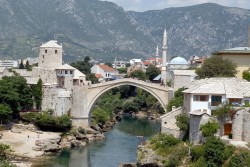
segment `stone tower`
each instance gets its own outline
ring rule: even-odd
[[[167,60],[167,33],[165,28],[163,36],[162,55],[162,61],[161,76],[161,82],[165,85],[166,85],[167,75],[167,70],[166,66]]]
[[[41,46],[40,47],[39,59],[38,66],[40,68],[47,68],[54,69],[62,65],[62,54],[63,50],[62,49],[62,45],[58,45],[57,42],[58,41],[52,40],[46,43]]]

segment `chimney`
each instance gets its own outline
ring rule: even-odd
[[[250,25],[248,28],[248,47],[250,47]]]

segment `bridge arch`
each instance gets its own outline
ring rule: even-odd
[[[159,84],[149,83],[140,80],[128,78],[124,78],[126,79],[123,79],[101,83],[91,85],[82,87],[82,89],[78,90],[77,94],[79,94],[77,99],[74,100],[75,102],[72,109],[73,125],[74,123],[77,126],[81,126],[83,125],[79,125],[82,121],[85,126],[89,126],[91,121],[91,111],[96,102],[99,97],[109,90],[113,89],[113,88],[126,85],[133,86],[140,88],[148,92],[156,98],[160,103],[164,110],[168,102],[173,96],[173,89],[168,87],[160,86]],[[74,118],[76,123],[76,124],[74,122]]]
[[[107,87],[101,91],[97,94],[96,95],[91,101],[89,105],[89,109],[88,107],[89,112],[89,116],[91,116],[90,113],[91,115],[91,110],[92,110],[95,104],[99,97],[100,97],[106,92],[114,88],[122,86],[134,86],[138,88],[140,88],[146,91],[155,97],[157,100],[161,105],[164,110],[165,110],[165,106],[166,107],[164,102],[156,93],[149,89],[140,85],[134,83],[128,82],[123,82],[125,83],[121,83],[114,85],[109,86],[111,87]]]

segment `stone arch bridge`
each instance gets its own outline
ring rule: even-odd
[[[126,78],[124,79],[123,79],[112,81],[102,83],[94,84],[87,86],[77,87],[73,89],[73,103],[71,111],[71,115],[73,119],[73,125],[78,126],[88,127],[90,125],[91,119],[91,110],[95,104],[96,100],[104,93],[113,88],[121,86],[126,85],[134,86],[142,89],[148,92],[154,96],[160,103],[164,109],[168,102],[173,96],[173,89],[168,87],[162,86],[158,84],[145,82],[140,80],[130,78]]]

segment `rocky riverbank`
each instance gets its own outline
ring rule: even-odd
[[[13,152],[9,155],[9,159],[15,164],[16,164],[20,167],[26,167],[31,166],[30,160],[43,155],[53,152],[57,152],[61,150],[76,147],[84,147],[86,144],[96,140],[100,140],[105,138],[104,134],[98,131],[94,130],[90,128],[82,129],[84,128],[76,128],[67,133],[62,134],[62,133],[47,132],[39,131],[35,126],[31,124],[27,125],[19,124],[15,124],[10,130],[6,130],[1,132],[3,137],[0,139],[0,143],[10,145]]]

